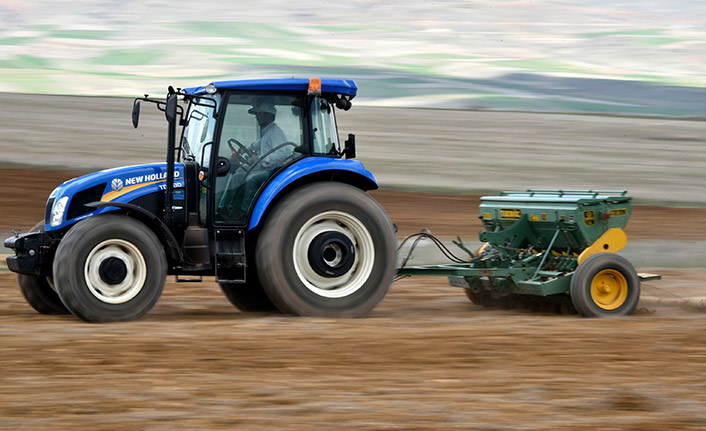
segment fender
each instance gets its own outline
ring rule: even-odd
[[[86,204],[84,206],[95,208],[117,207],[119,208],[137,212],[145,216],[158,226],[162,235],[166,240],[167,246],[172,258],[178,259],[180,263],[183,262],[183,256],[181,250],[178,245],[178,242],[171,231],[165,223],[155,215],[143,208],[129,203],[117,202],[106,202],[99,201]]]
[[[307,157],[293,164],[277,175],[266,187],[260,195],[252,211],[247,230],[251,230],[259,225],[264,214],[274,199],[286,188],[294,183],[312,175],[330,172],[332,175],[338,173],[345,173],[352,177],[352,184],[364,190],[378,189],[377,181],[372,173],[363,167],[362,163],[358,161],[324,157]]]

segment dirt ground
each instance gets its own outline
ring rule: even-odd
[[[300,318],[239,312],[227,302],[212,279],[199,284],[168,282],[161,300],[149,315],[137,322],[96,325],[84,323],[71,316],[41,316],[23,301],[13,274],[0,271],[0,430],[34,430],[48,427],[70,430],[224,430],[228,429],[485,430],[511,429],[634,430],[702,430],[706,428],[706,316],[703,308],[657,300],[681,289],[698,292],[703,283],[703,269],[684,270],[658,269],[665,279],[644,285],[646,296],[632,317],[616,319],[590,319],[517,310],[487,310],[471,304],[460,289],[449,286],[444,278],[411,278],[395,283],[383,303],[367,318],[351,320]],[[404,236],[425,227],[441,237],[476,237],[478,197],[417,194],[380,190],[373,195],[384,205]],[[0,233],[15,227],[26,229],[42,218],[44,201],[53,187],[76,173],[4,168],[0,168]],[[706,209],[643,207],[637,206],[626,231],[631,239],[706,239]]]

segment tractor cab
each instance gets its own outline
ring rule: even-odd
[[[350,107],[350,99],[354,94],[341,95],[325,94],[309,90],[305,93],[289,91],[255,91],[239,89],[235,83],[219,83],[203,89],[186,89],[189,102],[185,117],[183,133],[178,148],[180,161],[197,163],[199,179],[199,216],[201,224],[211,223],[221,226],[246,226],[249,212],[261,187],[281,169],[307,156],[322,156],[339,159],[345,154],[350,157],[353,153],[351,140],[346,154],[339,142],[334,111],[335,101],[346,100],[345,107]]]
[[[339,142],[334,111],[336,106],[345,110],[349,109],[358,87],[352,81],[311,79],[307,80],[299,79],[234,81],[215,82],[207,86],[175,91],[171,94],[183,101],[177,108],[178,124],[183,125],[181,140],[173,145],[176,150],[176,162],[195,166],[198,177],[198,219],[200,225],[247,227],[250,213],[262,188],[281,170],[306,157],[319,156],[331,159],[351,158],[355,157],[354,136],[350,135],[344,146]],[[134,125],[138,122],[140,101],[161,102],[145,97],[135,101],[133,113]]]

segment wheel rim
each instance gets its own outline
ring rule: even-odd
[[[350,214],[339,211],[327,211],[310,218],[300,229],[295,238],[293,250],[294,267],[300,280],[311,292],[326,298],[341,298],[352,294],[360,289],[367,280],[373,269],[375,258],[374,242],[368,230],[362,222]],[[328,274],[322,268],[328,265],[332,271]],[[320,253],[311,248],[320,245]],[[321,257],[318,262],[314,260],[319,253]]]
[[[84,269],[85,281],[90,292],[98,299],[105,303],[116,304],[124,303],[135,297],[143,288],[147,272],[147,267],[143,255],[135,245],[122,239],[110,239],[102,242],[92,249],[87,258]]]
[[[614,310],[620,307],[626,302],[628,295],[628,283],[626,278],[620,271],[613,269],[605,269],[596,274],[591,283],[591,295],[592,299],[597,306],[605,310]]]

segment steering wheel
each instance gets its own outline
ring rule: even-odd
[[[233,138],[229,138],[227,143],[231,150],[233,158],[242,164],[246,164],[248,165],[253,163],[253,159],[257,159],[257,154],[237,140]],[[235,148],[234,144],[238,146],[239,151]]]
[[[226,183],[225,191],[219,202],[217,204],[217,212],[225,211],[228,206],[233,200],[235,196],[236,190],[240,185],[244,184],[246,180],[257,167],[260,164],[266,159],[282,148],[289,146],[296,148],[300,147],[299,145],[291,141],[287,141],[271,149],[260,157],[246,162],[248,166],[243,166],[244,171],[240,175],[239,183],[235,184],[231,183],[236,180],[236,176],[232,170],[231,173]],[[231,141],[237,145],[243,145],[234,139],[228,139],[228,145],[235,151],[232,145]],[[235,157],[243,157],[236,153],[235,153]]]
[[[287,141],[273,148],[258,158],[255,162],[251,164],[250,168],[248,171],[248,173],[254,169],[260,163],[279,150],[287,146],[291,146],[296,149],[299,145],[291,141]]]

